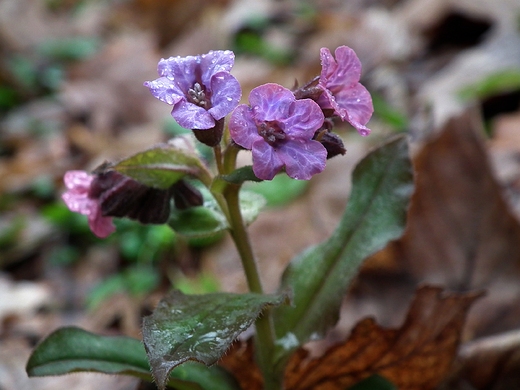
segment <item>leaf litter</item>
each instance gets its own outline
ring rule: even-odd
[[[300,350],[290,363],[291,380],[305,377],[307,382],[290,386],[340,386],[348,387],[369,373],[380,373],[402,388],[434,388],[444,379],[443,389],[486,388],[518,388],[518,301],[520,242],[518,222],[519,199],[517,119],[518,111],[495,117],[489,125],[492,135],[487,141],[477,117],[469,113],[442,126],[442,122],[463,108],[454,97],[464,85],[504,68],[518,68],[518,32],[511,27],[518,10],[513,1],[432,1],[408,0],[318,6],[316,19],[299,19],[287,2],[262,2],[265,15],[285,21],[285,28],[273,30],[272,37],[290,36],[285,42],[297,43],[302,68],[291,65],[282,70],[261,59],[244,57],[236,59],[241,81],[252,87],[273,78],[289,87],[297,74],[300,81],[316,72],[312,48],[348,44],[360,52],[368,82],[397,108],[409,113],[418,188],[410,212],[406,235],[369,260],[344,301],[341,323],[332,331],[319,356]],[[80,34],[100,38],[104,43],[97,54],[66,67],[66,78],[56,94],[61,102],[24,90],[19,107],[0,118],[0,164],[1,226],[8,226],[21,215],[27,223],[16,231],[14,245],[1,248],[2,270],[15,285],[32,279],[55,290],[57,297],[39,301],[44,310],[27,309],[24,313],[3,316],[1,368],[9,368],[0,386],[7,389],[27,386],[25,375],[13,362],[22,362],[30,347],[27,340],[43,337],[48,331],[48,311],[53,315],[52,327],[68,322],[83,323],[95,331],[135,333],[140,306],[125,311],[122,327],[115,315],[111,324],[83,311],[82,297],[94,283],[122,265],[117,250],[95,247],[84,252],[85,264],[56,270],[46,263],[49,247],[61,245],[68,238],[40,218],[37,209],[49,199],[33,197],[34,180],[45,174],[59,195],[63,171],[74,168],[94,167],[107,158],[122,157],[165,138],[160,130],[164,119],[140,83],[154,76],[156,57],[202,53],[219,44],[225,46],[233,32],[218,22],[224,18],[234,30],[245,24],[250,14],[237,12],[233,3],[223,1],[209,8],[199,1],[179,19],[165,17],[178,14],[183,2],[87,3],[82,12],[73,12],[76,2],[64,2],[52,11],[36,1],[5,1],[1,6],[0,39],[9,52],[36,54],[35,47],[46,39]],[[288,207],[285,215],[278,208],[252,225],[266,281],[276,281],[294,252],[323,239],[333,228],[349,189],[337,185],[367,149],[367,143],[354,142],[348,147],[347,160],[332,161],[336,167],[316,180],[304,196]],[[431,54],[426,32],[454,10],[470,18],[484,17],[494,28],[470,49],[451,48]],[[211,268],[229,291],[241,291],[244,287],[226,244],[205,250],[179,254],[192,270],[201,259],[203,268]],[[458,315],[437,316],[434,321],[421,320],[414,302],[407,313],[405,305],[416,294],[415,303],[423,299],[425,312],[454,299],[463,308]],[[80,375],[55,379],[52,386],[91,389],[113,383]],[[348,360],[353,349],[373,360],[355,360],[359,367],[330,380],[330,368]],[[254,359],[251,349],[237,343],[227,356],[239,355],[237,372]],[[420,343],[413,360],[392,364],[395,356]],[[366,142],[378,143],[391,129],[376,117],[374,124],[381,134]],[[424,106],[431,103],[435,120],[432,139]],[[457,293],[441,293],[431,286],[415,291],[418,283],[434,283]],[[406,334],[421,327],[425,339],[407,339]],[[412,374],[420,368],[430,383],[415,382]],[[285,241],[280,238],[296,224],[302,227],[299,236],[290,233]],[[0,79],[8,85],[19,85],[8,77],[3,63]],[[34,388],[44,388],[52,382],[30,380]],[[223,38],[208,32],[207,26],[219,27]],[[227,260],[209,266],[207,258],[223,257]],[[487,295],[477,300],[474,290],[486,289]],[[120,383],[121,388],[135,388],[135,381]],[[437,359],[431,366],[420,366],[431,356]],[[254,389],[259,377],[248,383],[243,388]],[[285,245],[262,245],[266,241],[283,241]],[[371,341],[380,340],[373,352],[368,347]],[[186,33],[186,25],[201,24]],[[368,340],[364,351],[361,340]]]

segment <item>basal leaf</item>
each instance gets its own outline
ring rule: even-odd
[[[143,325],[143,338],[155,380],[160,388],[164,389],[170,371],[176,366],[189,360],[194,360],[209,365],[216,363],[226,351],[237,336],[250,326],[267,305],[279,305],[285,297],[254,294],[241,294],[219,293],[200,295],[185,295],[178,291],[171,291],[160,303],[152,315],[144,318]]]
[[[356,274],[360,265],[365,258],[384,247],[389,241],[399,237],[404,229],[407,207],[413,188],[412,166],[408,156],[407,143],[405,137],[399,137],[369,154],[358,165],[353,174],[353,190],[339,226],[328,240],[303,252],[292,261],[284,273],[280,291],[293,290],[293,306],[285,306],[274,309],[274,317],[279,349],[279,359],[288,356],[292,350],[314,337],[320,337],[337,322],[340,305],[349,283]]]
[[[97,372],[109,374],[122,374],[135,376],[151,382],[150,368],[142,342],[133,338],[121,336],[105,336],[97,335],[75,327],[65,327],[57,330],[48,336],[33,352],[25,368],[29,376],[39,376],[60,375],[78,372]],[[208,389],[229,390],[236,390],[235,382],[229,375],[222,370],[215,368],[208,368],[200,364],[193,363],[184,365],[172,371],[168,384],[180,390]]]
[[[73,372],[86,371],[92,371],[113,374],[126,374],[149,379],[149,366],[143,346],[139,340],[121,336],[114,337],[100,336],[75,327],[67,327],[59,329],[48,336],[33,352],[27,364],[26,370],[30,376],[60,375]]]
[[[169,144],[163,144],[136,154],[117,163],[112,168],[150,187],[162,189],[166,189],[186,175],[190,175],[197,176],[200,172],[203,164],[194,152]]]

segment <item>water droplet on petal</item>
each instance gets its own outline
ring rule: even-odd
[[[226,100],[230,102],[233,100],[231,97],[227,97]]]

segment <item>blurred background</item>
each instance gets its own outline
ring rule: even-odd
[[[246,286],[236,253],[226,237],[189,241],[164,226],[143,226],[128,220],[116,221],[117,233],[102,241],[89,232],[86,217],[69,212],[61,200],[63,173],[73,169],[91,170],[106,160],[114,161],[183,132],[169,114],[171,108],[153,98],[142,82],[155,79],[158,59],[165,57],[203,54],[210,50],[231,49],[237,56],[232,72],[241,83],[245,103],[250,89],[270,81],[289,87],[307,82],[320,73],[319,48],[348,45],[356,51],[363,65],[362,82],[372,94],[376,113],[368,124],[373,133],[365,139],[344,124],[336,128],[346,144],[347,155],[330,160],[326,171],[306,183],[281,178],[251,188],[268,198],[268,209],[250,228],[267,291],[274,291],[285,265],[299,251],[330,236],[348,199],[351,170],[367,151],[397,133],[408,133],[419,177],[424,178],[410,213],[413,222],[405,238],[370,259],[345,302],[345,314],[333,338],[343,338],[358,319],[371,313],[385,326],[399,326],[414,288],[422,281],[434,282],[456,290],[488,287],[490,294],[471,319],[466,338],[516,329],[520,326],[518,298],[520,294],[520,228],[517,222],[520,211],[520,1],[516,0],[61,0],[0,0],[0,390],[66,388],[83,389],[108,388],[133,389],[137,380],[82,373],[64,377],[27,379],[24,368],[31,350],[39,340],[61,325],[77,325],[94,332],[140,337],[140,318],[151,310],[171,284],[187,292],[245,291]],[[468,111],[477,124],[460,138],[447,121]]]

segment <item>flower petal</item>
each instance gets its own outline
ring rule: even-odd
[[[62,199],[70,210],[73,212],[77,212],[84,215],[89,215],[92,211],[92,209],[95,205],[95,200],[88,198],[88,193],[78,193],[73,191],[69,191],[62,194]]]
[[[180,100],[185,99],[185,95],[172,80],[165,77],[161,77],[155,80],[145,82],[143,85],[149,89],[153,96],[162,101],[168,104],[173,105],[180,101]]]
[[[279,155],[285,166],[287,175],[295,179],[302,180],[308,180],[314,175],[321,172],[325,169],[326,163],[327,152],[324,146],[317,141],[310,140],[308,141],[289,141],[281,145]]]
[[[273,83],[269,83],[257,87],[252,90],[249,97],[249,103],[253,109],[255,118],[259,121],[266,121],[281,120],[287,118],[292,103],[296,100],[293,93],[280,85]]]
[[[173,107],[171,114],[178,123],[181,126],[188,129],[209,129],[215,126],[215,121],[211,114],[203,108],[194,104],[190,103],[185,100],[182,100]]]
[[[232,111],[239,103],[241,96],[241,88],[237,79],[229,73],[225,72],[221,72],[214,75],[211,80],[210,87],[213,93],[211,99],[212,107],[207,111],[217,120],[218,120],[224,117]]]
[[[176,56],[178,57],[171,57],[167,59],[161,59],[158,64],[158,74],[167,78],[174,82],[175,84],[183,94],[187,93],[188,89],[192,87],[197,80],[197,75],[196,70],[200,67],[201,56],[190,56],[182,57]]]
[[[87,194],[89,190],[91,184],[94,178],[94,176],[87,173],[88,172],[77,170],[73,170],[71,171],[67,171],[64,176],[64,183],[67,188],[76,192],[77,193],[83,193]]]
[[[310,99],[304,99],[300,100],[296,100],[291,106],[290,115],[287,119],[282,121],[285,125],[285,133],[293,139],[301,139],[310,140],[313,136],[316,130],[321,127],[324,121],[324,115],[319,105]]]
[[[328,48],[321,48],[320,53],[322,68],[320,79],[320,84],[324,85],[335,94],[337,91],[355,84],[359,82],[361,74],[361,62],[353,50],[346,46],[340,46],[335,51],[335,60]]]
[[[101,238],[105,238],[115,231],[116,229],[112,221],[112,217],[104,217],[101,215],[101,211],[98,205],[88,217],[89,226],[91,230],[97,237]]]
[[[258,140],[263,141],[263,139],[259,134],[253,116],[252,110],[249,106],[242,104],[235,109],[231,115],[229,123],[229,129],[232,139],[239,145],[251,151],[254,142]]]
[[[275,149],[268,144],[262,138],[253,143],[252,147],[253,165],[253,171],[258,178],[265,180],[272,180],[277,173],[282,169],[283,163]]]
[[[201,80],[204,85],[210,85],[211,80],[213,76],[217,73],[222,72],[229,72],[233,66],[234,62],[235,56],[233,52],[229,50],[223,51],[211,51],[207,54],[201,55],[200,65],[202,73]]]
[[[84,215],[89,215],[96,202],[88,197],[89,189],[94,177],[86,172],[84,171],[67,171],[64,176],[64,181],[65,185],[68,189],[68,191],[62,194],[62,199],[71,211],[80,213]]]
[[[370,119],[373,113],[373,104],[370,94],[363,85],[357,83],[357,85],[339,92],[332,99],[327,100],[331,103],[329,108],[334,109],[335,113],[340,116],[342,120],[347,120],[352,126],[356,128],[361,135],[367,135],[371,131],[364,126]],[[317,103],[322,103],[322,100],[328,93],[323,93]]]

